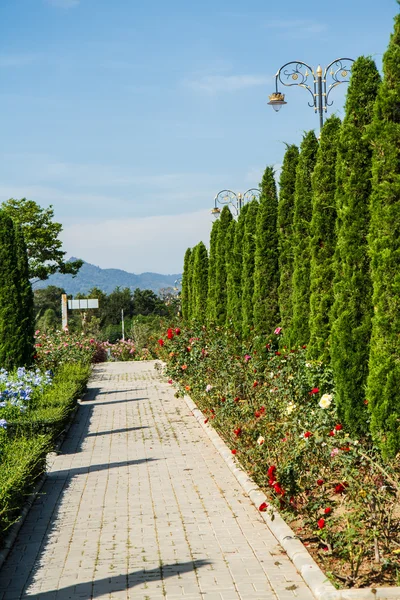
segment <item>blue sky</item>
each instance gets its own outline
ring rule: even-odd
[[[212,219],[210,212],[215,194],[226,187],[238,192],[257,186],[266,165],[281,165],[286,143],[300,143],[304,131],[318,127],[318,118],[307,104],[310,96],[301,88],[286,88],[287,105],[277,114],[266,104],[274,86],[274,74],[283,63],[299,59],[313,66],[326,65],[339,56],[373,55],[379,67],[392,30],[393,18],[399,9],[395,0],[383,0],[377,4],[358,0],[269,2],[265,0],[204,0],[200,3],[180,0],[140,2],[133,0],[0,0],[0,110],[1,116],[0,199],[28,197],[43,206],[54,205],[56,219],[65,226],[62,236],[67,253],[103,267],[114,267],[133,271],[180,272],[186,247],[208,240]],[[342,116],[346,85],[341,85],[332,94],[334,104],[330,111]]]

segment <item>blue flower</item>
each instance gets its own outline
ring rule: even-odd
[[[6,429],[7,427],[7,421],[4,419],[0,419],[0,428]]]

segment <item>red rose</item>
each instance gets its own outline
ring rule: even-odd
[[[335,436],[335,430],[334,432],[333,430],[329,432],[329,436]]]
[[[223,404],[226,400],[226,398],[224,397],[223,398],[222,396],[221,401]]]
[[[337,493],[341,493],[345,491],[345,485],[341,483],[340,483],[335,486],[335,492]]]
[[[258,409],[256,412],[255,410],[255,414],[254,412],[256,418],[260,417],[261,415],[261,413]]]
[[[280,356],[281,356],[281,354],[278,350],[277,352],[276,350],[275,355]]]
[[[259,511],[262,512],[266,511],[266,510],[268,506],[269,505],[265,502],[261,503],[259,507]]]
[[[231,453],[235,455],[237,452],[237,450],[236,449],[232,449],[231,452]]]
[[[159,339],[158,342],[158,344],[162,347],[164,345],[164,341],[163,339]]]
[[[308,347],[306,345],[302,345],[302,349],[306,349]]]
[[[234,430],[234,432],[235,436],[238,437],[239,437],[242,431],[240,427]]]
[[[267,473],[269,478],[273,478],[275,475],[276,470],[276,466],[273,465],[269,467]]]
[[[304,438],[308,438],[313,434],[309,431],[308,431],[304,433]]]
[[[235,401],[236,403],[240,401],[240,398],[239,397],[235,397],[234,399],[234,403]]]
[[[173,339],[174,335],[172,330],[170,327],[167,331],[167,338],[169,339]]]
[[[311,394],[309,395],[313,395],[319,393],[319,389],[318,387],[314,387],[309,393]]]
[[[320,486],[324,484],[324,480],[322,479],[318,479],[316,483]]]
[[[258,381],[254,381],[253,386],[253,388],[257,387],[258,383]]]
[[[342,424],[338,424],[336,425],[335,426],[335,430],[338,431],[342,430],[343,428]]]
[[[332,511],[331,507],[326,507],[324,510],[324,514],[328,515],[328,513],[329,515]]]
[[[175,334],[178,335],[180,335],[181,331],[179,328],[176,328],[175,330]]]
[[[273,487],[274,487],[275,492],[280,495],[284,495],[284,493],[285,493],[283,489],[278,482],[276,483],[275,483]]]
[[[325,519],[322,518],[318,520],[317,524],[319,529],[323,529],[325,526]]]
[[[168,381],[169,384],[172,384],[173,382],[172,378],[171,380],[170,378]]]

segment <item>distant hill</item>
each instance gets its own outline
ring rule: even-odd
[[[107,294],[111,293],[116,287],[133,289],[149,289],[157,293],[163,288],[173,287],[176,280],[181,278],[181,274],[170,274],[166,275],[148,272],[137,275],[118,269],[103,269],[92,264],[85,262],[84,263],[76,276],[59,274],[51,275],[47,280],[38,282],[33,285],[34,289],[44,288],[50,285],[64,288],[67,294],[75,295],[79,293],[85,294],[94,287],[97,287]],[[70,258],[71,262],[77,258]]]

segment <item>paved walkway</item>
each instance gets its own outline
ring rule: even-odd
[[[142,363],[108,363],[96,367],[86,396],[59,454],[51,465],[42,493],[34,504],[0,573],[0,600],[31,598],[42,600],[88,599],[187,600],[293,600],[312,600],[313,596],[220,456],[182,399],[174,399],[174,390],[157,375],[153,361]]]

